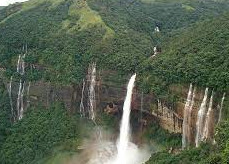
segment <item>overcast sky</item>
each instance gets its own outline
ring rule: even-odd
[[[10,4],[12,4],[16,2],[23,2],[28,0],[0,0],[0,6],[6,6]]]

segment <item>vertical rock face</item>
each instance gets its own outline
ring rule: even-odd
[[[72,112],[72,107],[76,111],[90,118],[96,118],[90,112],[94,111],[97,109],[101,111],[105,109],[109,106],[109,113],[116,113],[122,109],[126,91],[125,84],[126,79],[123,78],[117,79],[117,74],[113,71],[102,71],[101,78],[96,76],[96,64],[91,64],[88,73],[87,77],[82,84],[84,85],[64,86],[58,87],[42,81],[30,83],[19,83],[12,80],[13,76],[7,86],[10,98],[12,96],[12,111],[16,112],[16,106],[20,111],[24,107],[29,105],[24,104],[23,93],[27,85],[27,104],[35,105],[40,104],[47,106],[51,105],[54,101],[62,101],[68,110]],[[183,129],[183,147],[196,144],[197,145],[202,141],[203,136],[206,138],[211,139],[214,133],[214,121],[209,121],[218,116],[214,110],[214,102],[212,99],[212,105],[207,103],[208,89],[206,88],[204,96],[201,89],[194,87],[190,84],[190,88],[181,85],[182,89],[179,89],[180,86],[174,86],[170,91],[175,94],[184,99],[187,98],[186,103],[182,103],[182,101],[174,102],[176,104],[168,103],[166,99],[158,99],[153,93],[149,94],[144,94],[136,88],[133,91],[133,95],[131,105],[133,110],[137,110],[135,111],[143,114],[138,117],[145,117],[150,115],[151,119],[157,117],[160,125],[165,129],[171,132],[182,133]],[[22,62],[18,62],[17,70],[23,72],[25,66],[20,66]],[[219,111],[222,111],[223,103],[225,97],[224,93],[221,103]],[[205,129],[206,124],[209,127],[207,133]],[[23,60],[23,56],[19,56],[19,60]],[[18,118],[17,111],[14,115]],[[207,110],[211,106],[212,106],[212,110]],[[21,103],[18,107],[17,106],[17,102]],[[219,113],[219,122],[221,117]],[[21,82],[25,79],[21,78]],[[16,101],[18,97],[20,101]],[[93,110],[89,107],[93,106]]]

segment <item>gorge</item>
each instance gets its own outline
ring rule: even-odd
[[[139,0],[135,1],[103,0],[30,0],[25,2],[12,4],[4,7],[0,7],[0,163],[7,164],[135,164],[144,163],[148,164],[185,163],[213,163],[226,164],[229,160],[229,123],[228,119],[229,113],[229,60],[228,56],[229,48],[229,21],[229,3],[225,0]]]

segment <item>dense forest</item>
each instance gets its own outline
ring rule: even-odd
[[[56,102],[47,107],[42,103],[29,106],[23,118],[19,121],[12,120],[12,112],[9,95],[9,82],[18,83],[22,79],[32,83],[40,82],[49,83],[57,87],[75,86],[80,89],[87,74],[90,63],[96,62],[98,70],[115,72],[116,77],[110,79],[114,83],[125,80],[130,74],[137,73],[137,88],[145,94],[151,94],[170,103],[181,101],[182,97],[171,91],[171,86],[186,86],[191,83],[202,89],[208,87],[220,95],[224,93],[229,94],[229,60],[228,56],[229,48],[229,2],[225,0],[123,0],[31,0],[23,3],[17,3],[4,7],[0,7],[0,124],[0,163],[7,164],[41,164],[62,163],[80,153],[79,147],[95,126],[93,122],[80,118],[79,109],[69,112],[62,102]],[[183,151],[178,150],[181,145],[180,134],[170,133],[159,126],[150,124],[143,136],[147,140],[160,144],[162,151],[153,154],[147,163],[220,163],[229,163],[229,119],[229,101],[227,96],[224,103],[223,121],[217,125],[215,136],[215,144],[204,143],[198,148],[192,147]],[[99,113],[98,124],[107,129],[117,130],[119,117]],[[20,54],[26,54],[24,61],[26,63],[25,74],[18,72],[17,63]],[[178,151],[174,153],[168,151],[172,147]],[[220,102],[221,97],[215,99]]]

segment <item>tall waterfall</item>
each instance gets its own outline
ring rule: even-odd
[[[127,149],[130,137],[130,116],[131,108],[132,92],[134,87],[135,77],[136,79],[136,74],[134,74],[131,78],[128,84],[127,90],[127,94],[125,100],[123,108],[123,113],[120,130],[120,134],[118,143],[117,148],[118,152],[116,162],[116,164],[126,164],[126,155],[128,154]]]
[[[213,97],[214,93],[212,90],[212,93],[209,104],[208,111],[206,117],[204,129],[203,133],[202,140],[207,139],[210,137],[211,128],[214,126],[211,126],[214,121],[213,108],[212,109],[213,105]]]
[[[218,123],[219,124],[222,118],[222,114],[223,104],[225,99],[226,93],[224,93],[221,101],[219,114]]]
[[[90,69],[90,79],[89,94],[88,93],[89,97],[89,118],[94,121],[95,121],[95,112],[96,104],[95,93],[96,77],[96,63],[93,63]]]
[[[10,81],[10,83],[9,83],[7,88],[10,102],[11,110],[12,120],[15,121],[15,117],[13,105],[12,94],[12,84],[13,76],[11,76]]]
[[[196,140],[195,138],[196,147],[198,147],[202,138],[203,134],[204,123],[204,119],[206,114],[206,109],[207,109],[206,105],[207,105],[208,92],[208,88],[205,89],[205,94],[199,110],[198,112],[198,116],[196,126]]]
[[[188,126],[188,120],[190,113],[191,115],[190,110],[192,99],[192,84],[190,84],[190,85],[187,98],[184,110],[183,125],[182,141],[182,147],[183,149],[187,146],[187,142]]]
[[[26,108],[28,108],[30,105],[30,92],[31,82],[28,83],[27,92],[27,104]]]
[[[25,81],[21,79],[23,78],[21,77],[19,84],[18,94],[17,99],[17,112],[19,121],[21,119],[22,119],[24,111],[24,95]],[[26,56],[26,52],[23,56],[19,55],[17,67],[17,71],[21,76],[24,76],[25,72],[25,64],[24,60]]]
[[[85,81],[83,78],[83,84],[81,96],[80,110],[80,113],[81,117],[85,116],[85,110],[83,102],[84,102],[84,95],[85,85]]]
[[[192,140],[193,133],[192,132],[192,114],[195,101],[196,91],[196,87],[194,87],[192,94],[191,106],[190,107],[188,119],[188,131],[187,129],[188,133],[188,141],[190,145],[190,141]]]

